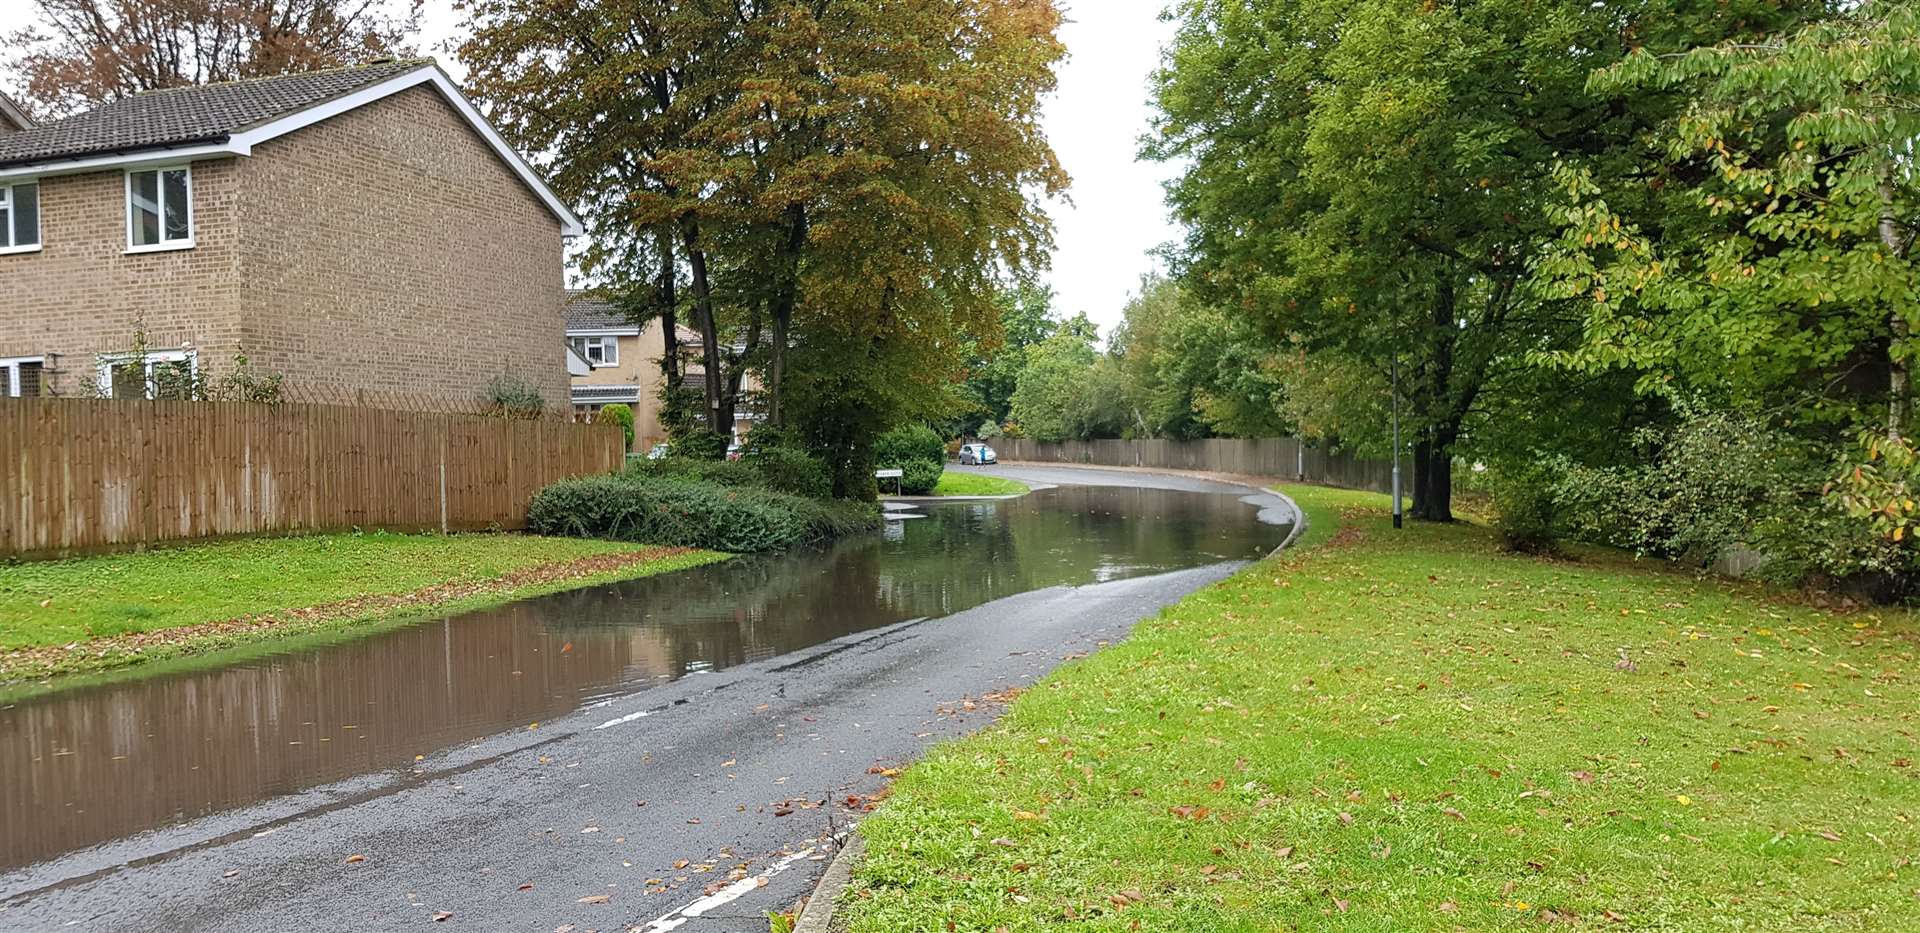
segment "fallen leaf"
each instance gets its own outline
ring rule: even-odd
[[[1446,807],[1441,809],[1441,813],[1456,820],[1464,821],[1466,818],[1463,813],[1456,809],[1451,807]]]
[[[525,891],[532,890],[534,886],[532,883],[525,883],[518,887],[518,891]]]
[[[440,911],[433,914],[431,919],[435,922],[443,922],[453,917],[452,911]]]
[[[344,864],[353,864],[366,861],[366,857],[362,854],[354,854],[349,856],[344,860]]]
[[[596,894],[579,898],[577,902],[583,904],[589,904],[596,905],[609,903],[611,896],[604,894]]]

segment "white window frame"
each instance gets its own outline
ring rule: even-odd
[[[44,188],[39,193],[42,197],[37,198],[35,242],[27,245],[10,245],[13,235],[13,188],[23,185],[38,185],[37,177],[0,181],[0,255],[7,255],[40,252],[44,238]]]
[[[575,348],[582,358],[587,360],[593,369],[618,367],[619,363],[619,335],[577,335],[570,339],[576,341]],[[595,361],[589,347],[599,347],[603,360]]]
[[[132,167],[124,172],[124,208],[127,254],[181,250],[194,248],[196,242],[197,220],[194,205],[194,183],[191,163]],[[156,206],[159,211],[159,227],[161,240],[155,244],[135,245],[136,215],[132,175],[156,173],[156,193],[160,200]],[[173,171],[186,172],[187,224],[187,235],[185,239],[166,239],[165,184],[160,176]]]
[[[21,364],[35,363],[42,365],[42,380],[45,376],[45,356],[22,356],[20,357],[0,357],[0,396],[11,398],[19,398],[22,394],[20,371]]]
[[[113,398],[113,371],[118,366],[131,363],[138,359],[142,361],[145,380],[145,392],[143,398],[149,400],[153,399],[157,389],[154,373],[155,363],[187,363],[191,374],[198,375],[197,351],[190,348],[169,350],[148,350],[144,355],[129,353],[101,355],[98,360],[97,384],[103,397]]]

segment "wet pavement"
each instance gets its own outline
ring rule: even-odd
[[[996,711],[983,695],[1036,678],[1067,656],[1122,637],[1132,622],[1276,546],[1286,529],[1257,522],[1242,488],[1101,471],[988,469],[1043,482],[1083,482],[1004,502],[936,504],[874,536],[826,550],[750,559],[567,594],[230,665],[8,700],[0,717],[0,929],[387,929],[440,921],[464,929],[764,929],[764,911],[803,894],[824,863],[819,842],[859,815],[846,799],[876,790],[885,778],[867,773],[910,759],[927,743],[978,727]],[[724,899],[737,868],[737,897],[693,917],[674,912],[709,895]]]

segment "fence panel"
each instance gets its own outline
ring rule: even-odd
[[[1003,459],[1010,461],[1029,461],[1201,471],[1287,478],[1335,486],[1383,492],[1391,491],[1391,462],[1383,460],[1361,460],[1347,455],[1306,448],[1296,438],[1175,440],[1162,439],[1043,442],[1030,439],[1001,437],[991,441]]]
[[[617,426],[310,404],[257,405],[240,403],[58,399],[0,399],[0,555],[54,556],[173,540],[264,533],[375,528],[403,531],[513,529],[524,527],[527,505],[538,488],[561,478],[618,470],[624,461],[623,433]]]

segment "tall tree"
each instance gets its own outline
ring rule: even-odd
[[[1474,3],[1409,0],[1188,0],[1176,10],[1181,26],[1169,60],[1156,77],[1157,133],[1147,154],[1187,164],[1169,199],[1191,231],[1178,257],[1187,280],[1204,299],[1254,315],[1276,345],[1286,340],[1384,373],[1395,358],[1401,361],[1413,439],[1415,517],[1451,520],[1451,469],[1458,446],[1478,432],[1499,429],[1486,417],[1532,352],[1573,340],[1570,314],[1520,287],[1534,258],[1560,234],[1546,210],[1556,160],[1587,166],[1610,190],[1643,185],[1644,154],[1634,141],[1675,111],[1678,94],[1618,96],[1587,86],[1588,75],[1642,46],[1664,51],[1765,31],[1822,9],[1819,3],[1665,0],[1599,4],[1576,0],[1486,0]]]
[[[965,335],[992,331],[1001,277],[1028,274],[1046,263],[1051,229],[1038,201],[1068,183],[1039,127],[1039,99],[1054,86],[1060,12],[1051,0],[625,0],[585,7],[560,0],[476,0],[474,39],[461,49],[477,88],[496,104],[499,123],[528,150],[552,152],[557,188],[582,202],[595,239],[585,258],[591,267],[637,286],[673,278],[705,345],[708,413],[715,430],[724,430],[749,368],[764,374],[774,412],[833,459],[842,494],[870,490],[870,439],[899,421],[944,414],[961,373]],[[665,314],[667,289],[648,284]]]
[[[388,0],[32,0],[38,22],[5,38],[18,53],[11,67],[41,116],[56,117],[148,90],[334,67],[407,51],[407,44],[418,28],[423,0],[403,0],[397,13]]]

